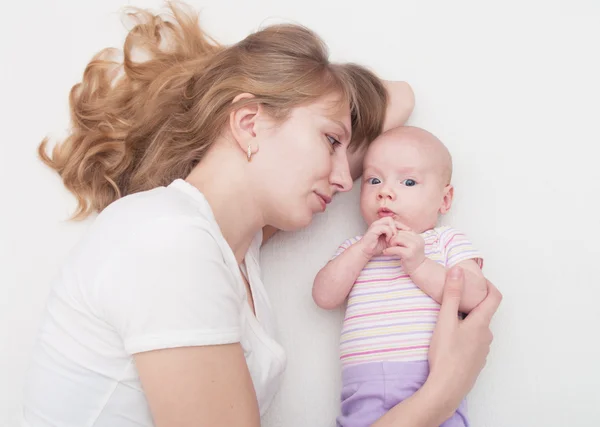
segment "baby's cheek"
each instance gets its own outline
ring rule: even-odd
[[[370,203],[369,191],[363,186],[362,190],[361,188],[360,202],[361,208],[365,208],[369,206],[370,205],[369,201]]]
[[[373,221],[376,216],[376,213],[373,201],[361,194],[360,205],[361,214],[364,220],[369,224]]]

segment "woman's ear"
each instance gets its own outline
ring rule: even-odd
[[[449,183],[444,189],[444,191],[441,205],[439,210],[440,214],[446,214],[450,209],[452,205],[454,190],[453,186]]]
[[[255,96],[248,93],[243,93],[236,96],[232,102],[234,104],[238,103],[245,104],[236,109],[234,105],[234,110],[230,113],[229,122],[230,131],[233,138],[241,150],[245,153],[255,154],[258,150],[258,144],[256,140],[256,132],[255,127],[257,119],[262,114],[262,107],[257,103],[243,101],[251,101]]]

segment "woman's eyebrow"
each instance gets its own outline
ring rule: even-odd
[[[330,119],[331,121],[340,127],[343,131],[343,137],[346,139],[348,139],[350,135],[349,131],[348,130],[344,124],[340,121],[335,119]]]

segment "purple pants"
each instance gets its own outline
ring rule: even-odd
[[[418,361],[416,362],[378,362],[361,364],[344,368],[342,373],[341,414],[337,419],[337,427],[366,427],[370,426],[393,407],[416,392],[424,383],[429,373],[428,361]],[[457,411],[440,426],[443,427],[469,427],[469,423],[466,417],[466,401],[463,401]]]

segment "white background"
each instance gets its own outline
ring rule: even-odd
[[[345,0],[243,0],[189,1],[201,10],[204,27],[221,42],[234,42],[258,27],[283,20],[301,23],[317,31],[329,44],[333,59],[356,61],[367,65],[384,78],[410,81],[418,102],[411,123],[433,131],[451,148],[455,163],[456,204],[446,222],[464,230],[486,255],[485,272],[504,292],[505,300],[494,321],[495,341],[489,362],[469,400],[471,417],[475,427],[600,426],[600,309],[598,200],[600,193],[598,157],[600,104],[600,4],[596,1],[441,1],[407,0],[352,2]],[[0,31],[0,349],[0,425],[10,425],[19,407],[23,378],[50,281],[88,223],[66,222],[74,206],[73,199],[61,186],[59,180],[36,159],[36,146],[45,135],[60,135],[68,126],[67,94],[93,53],[105,46],[119,46],[125,34],[118,12],[124,0],[33,0],[5,3]],[[265,279],[271,293],[290,360],[284,385],[264,423],[269,426],[331,426],[335,415],[338,383],[336,344],[340,314],[318,311],[309,299],[312,277],[340,242],[362,228],[354,192],[337,199],[329,213],[319,218],[308,230],[276,237],[264,250]],[[137,6],[159,7],[159,1],[135,1]]]

